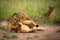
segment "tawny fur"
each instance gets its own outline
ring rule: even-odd
[[[23,13],[18,13],[17,15],[16,13],[16,18],[12,17],[9,19],[8,18],[8,22],[9,30],[13,31],[12,30],[16,32],[28,32],[26,33],[31,32],[32,32],[36,30],[38,27],[35,27],[39,25],[35,25],[37,24],[25,14]]]
[[[18,23],[22,26],[20,26],[20,30],[18,31],[27,33],[32,32],[36,29],[32,28],[34,29],[28,28],[30,27],[21,23]]]
[[[54,13],[53,12],[55,11],[54,7],[49,7],[49,10],[45,13],[43,14],[41,18],[45,19],[43,18],[49,18],[53,17]]]
[[[31,19],[24,13],[18,13],[16,18],[18,18],[16,19],[20,21],[18,22],[22,22],[22,23],[27,25],[31,27],[29,28],[34,28],[32,27],[36,26],[36,23]]]
[[[19,27],[17,20],[16,22],[15,18],[12,17],[7,20],[8,22],[8,27],[7,28],[9,31],[13,29],[13,28],[17,28],[18,25]]]

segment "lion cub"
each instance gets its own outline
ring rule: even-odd
[[[24,13],[18,13],[16,17],[17,19],[17,21],[18,19],[20,23],[21,22],[25,25],[27,25],[31,28],[36,27],[34,26],[38,27],[38,25],[31,19]]]
[[[54,15],[53,11],[54,12],[55,11],[54,7],[50,6],[48,11],[44,14],[43,14],[41,18],[52,18]]]
[[[19,32],[28,32],[26,33],[31,32],[32,32],[36,30],[38,30],[39,25],[38,25],[31,19],[25,14],[23,13],[14,14],[16,15],[16,18],[12,17],[8,20],[8,24],[9,28],[10,31]]]

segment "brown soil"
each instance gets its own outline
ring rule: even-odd
[[[0,40],[60,40],[60,32],[57,31],[60,30],[60,26],[58,25],[40,25],[40,28],[45,30],[43,31],[37,31],[33,33],[14,33],[3,30],[0,30]],[[11,35],[16,35],[18,37],[16,38],[8,38],[4,37],[6,38],[2,37],[5,35],[7,36],[8,35],[13,36]]]

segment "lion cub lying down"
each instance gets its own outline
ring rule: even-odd
[[[34,28],[30,29],[32,28],[28,28],[30,27],[21,23],[18,23],[21,25],[20,28],[19,32],[28,32],[26,33],[32,32],[36,29]]]
[[[9,24],[8,26],[9,26],[10,31],[19,32],[28,32],[26,33],[31,32],[32,32],[39,29],[38,28],[39,25],[38,25],[31,19],[25,14],[23,13],[18,13],[17,15],[16,13],[16,18],[12,17],[13,18],[8,20]],[[40,28],[40,30],[41,30],[41,29]]]

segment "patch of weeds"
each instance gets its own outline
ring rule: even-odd
[[[8,39],[12,37],[9,35],[5,35],[1,38],[5,38]]]
[[[60,30],[59,30],[55,32],[60,32]]]
[[[16,35],[12,35],[11,38],[18,38]]]
[[[31,37],[27,37],[27,40],[31,40],[33,38]]]
[[[2,37],[3,38],[7,39],[14,38],[19,38],[15,35],[9,35],[7,34]]]
[[[6,29],[2,26],[0,26],[0,29],[2,30]]]

